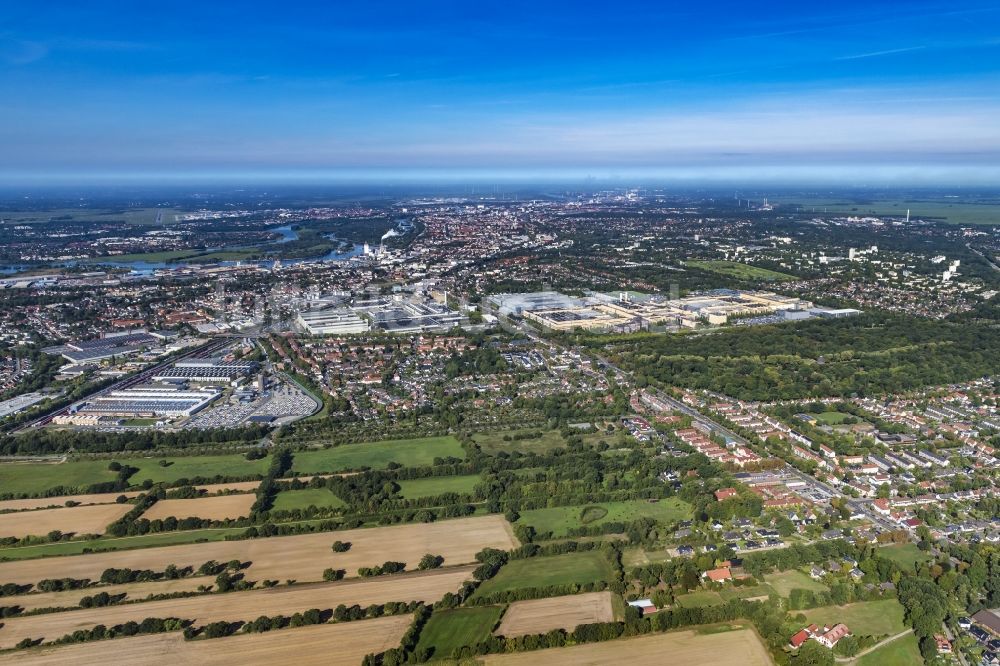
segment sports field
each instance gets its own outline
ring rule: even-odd
[[[253,620],[261,615],[289,615],[312,608],[333,610],[340,604],[365,606],[393,601],[435,601],[449,591],[456,591],[471,575],[471,566],[454,569],[443,569],[378,579],[296,585],[280,585],[274,588],[179,598],[11,618],[6,619],[0,631],[0,649],[12,647],[23,638],[43,639],[46,643],[79,629],[88,629],[100,624],[111,626],[132,620],[137,622],[147,617],[172,617],[195,620],[198,626],[217,621]]]
[[[180,519],[190,517],[215,520],[235,519],[249,515],[251,507],[257,498],[254,494],[233,494],[202,497],[191,499],[166,499],[158,501],[144,513],[141,517],[151,520],[173,517]]]
[[[129,504],[100,504],[50,509],[46,509],[0,514],[0,537],[11,536],[21,538],[29,535],[43,536],[54,530],[65,533],[88,534],[104,534],[106,526],[129,512],[133,507]]]
[[[720,633],[702,634],[692,631],[683,631],[596,643],[521,653],[485,656],[487,666],[534,666],[541,663],[547,666],[605,666],[609,664],[628,664],[632,666],[661,666],[665,664],[697,664],[701,666],[769,666],[773,663],[764,645],[753,630],[744,629]]]
[[[392,461],[407,467],[431,465],[435,457],[448,457],[465,458],[465,453],[457,439],[448,436],[414,439],[392,440],[360,444],[347,444],[330,448],[295,452],[293,459],[293,471],[302,474],[317,474],[327,472],[338,472],[366,467],[377,469],[385,468]]]
[[[894,635],[906,629],[903,619],[904,611],[900,603],[894,598],[880,600],[854,603],[843,606],[827,606],[797,612],[806,615],[807,621],[822,625],[832,625],[843,622],[857,635]]]
[[[654,502],[639,500],[601,503],[584,506],[557,507],[524,511],[517,522],[532,526],[540,533],[552,532],[554,536],[566,535],[568,529],[585,526],[595,526],[610,522],[628,522],[645,517],[651,518],[663,524],[670,524],[690,517],[691,509],[688,504],[677,498],[667,498]]]
[[[500,636],[513,637],[524,635],[545,633],[553,629],[561,628],[571,632],[577,625],[599,622],[609,622],[614,619],[611,592],[606,591],[515,602],[510,605],[495,633]]]
[[[432,477],[410,480],[403,480],[399,482],[400,488],[399,494],[403,497],[408,499],[437,496],[447,493],[472,494],[475,487],[481,480],[478,475],[465,475],[461,476],[448,476]]]
[[[185,641],[179,632],[54,647],[45,647],[0,655],[0,665],[14,664],[29,666],[49,666],[53,664],[71,664],[75,666],[106,666],[110,664],[140,664],[154,666],[198,665],[203,666],[269,666],[280,663],[290,663],[290,655],[294,655],[295,666],[357,666],[366,654],[382,652],[398,645],[413,619],[409,614],[368,620],[311,626],[270,632],[199,641]]]
[[[491,632],[500,618],[503,606],[483,606],[479,607],[465,607],[435,611],[421,632],[417,650],[428,649],[432,650],[431,656],[436,659],[449,658],[454,649],[474,645],[489,638]]]
[[[477,589],[474,598],[480,598],[496,592],[554,585],[584,584],[599,581],[610,581],[613,575],[610,563],[599,551],[589,551],[578,553],[570,553],[547,557],[536,557],[511,561],[499,570],[497,575],[486,581]]]
[[[444,556],[446,565],[471,564],[476,553],[486,547],[508,550],[518,545],[511,533],[509,525],[500,515],[478,517],[422,523],[246,540],[220,541],[52,558],[0,562],[0,581],[26,584],[52,577],[54,569],[63,577],[97,579],[107,567],[163,570],[170,564],[198,567],[208,559],[225,562],[235,559],[252,563],[246,574],[253,580],[272,579],[276,580],[295,579],[303,582],[322,580],[323,570],[330,567],[345,569],[348,576],[355,576],[359,567],[378,565],[388,560],[401,561],[413,569],[425,553]],[[351,549],[343,553],[334,553],[330,547],[335,540],[353,543]]]

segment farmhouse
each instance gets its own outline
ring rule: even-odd
[[[715,494],[717,501],[723,501],[732,497],[736,497],[738,493],[735,488],[724,488],[716,491]]]
[[[805,627],[791,637],[789,644],[793,649],[797,649],[811,638],[828,648],[832,648],[843,638],[850,635],[848,627],[841,622],[832,627],[826,626],[820,627],[815,624],[811,624]]]
[[[851,634],[847,626],[843,624],[838,624],[816,637],[816,640],[824,646],[832,649],[841,639]]]
[[[725,582],[733,579],[732,573],[729,567],[722,567],[704,572],[703,577],[715,582]]]

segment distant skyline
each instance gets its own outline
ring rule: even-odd
[[[1000,181],[1000,7],[993,1],[866,3],[850,1],[814,8],[805,3],[557,3],[525,2],[207,3],[5,3],[0,9],[0,176],[9,183],[222,178],[337,180],[656,178],[696,181],[757,180],[992,184]]]

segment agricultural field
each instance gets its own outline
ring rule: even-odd
[[[403,561],[413,569],[424,554],[431,553],[444,556],[446,566],[471,563],[476,553],[486,547],[508,550],[517,546],[507,521],[497,515],[424,523],[257,539],[200,543],[63,557],[56,561],[50,558],[0,562],[0,581],[26,584],[52,577],[53,568],[57,566],[61,577],[97,579],[107,567],[162,570],[170,564],[196,567],[210,559],[225,562],[235,559],[252,563],[246,574],[251,579],[295,579],[302,582],[321,580],[323,570],[330,567],[345,569],[348,576],[355,576],[359,567],[378,565],[388,560]],[[332,553],[331,544],[337,540],[350,542],[353,546],[345,553]]]
[[[93,484],[114,481],[117,475],[108,469],[108,462],[87,460],[56,463],[0,463],[0,492],[16,496],[40,494],[47,490],[61,487],[72,492],[73,489],[84,491]]]
[[[464,581],[470,578],[472,569],[468,566],[369,580],[279,586],[267,589],[204,595],[11,618],[6,619],[0,631],[0,649],[9,648],[24,638],[43,639],[48,642],[79,629],[88,629],[100,624],[111,626],[132,620],[139,621],[146,617],[173,617],[196,620],[199,626],[217,621],[250,621],[261,615],[290,615],[310,608],[333,609],[341,604],[366,606],[394,601],[434,601],[449,591],[457,591]]]
[[[583,584],[610,580],[613,575],[612,567],[604,555],[598,551],[578,552],[546,557],[537,557],[511,561],[500,569],[496,576],[484,582],[478,589],[473,598],[481,598],[493,593],[519,589],[557,585]],[[2,578],[2,568],[0,568],[0,578]]]
[[[67,502],[77,503],[83,505],[106,504],[112,504],[116,502],[117,498],[123,495],[127,498],[133,498],[143,493],[137,491],[118,493],[104,493],[72,495],[49,497],[9,500],[0,500],[0,512],[7,511],[19,511],[36,509],[65,507]]]
[[[894,598],[880,600],[854,603],[843,606],[829,606],[799,611],[806,616],[808,622],[813,622],[820,625],[827,624],[845,623],[856,635],[894,635],[906,629],[903,619],[904,611],[902,605]]]
[[[859,658],[854,662],[855,666],[910,666],[924,663],[921,655],[917,638],[911,633],[887,644]]]
[[[670,524],[690,517],[691,510],[689,505],[677,498],[668,498],[653,502],[641,500],[599,503],[582,507],[578,506],[556,507],[524,511],[517,522],[532,526],[540,533],[552,532],[554,536],[564,536],[570,529],[585,526],[595,526],[610,522],[627,522],[643,517],[651,518],[662,524]]]
[[[130,601],[142,600],[152,595],[169,594],[179,592],[194,592],[202,585],[214,586],[215,582],[214,577],[190,576],[185,578],[116,585],[104,585],[87,588],[54,592],[37,592],[3,597],[5,605],[14,605],[22,607],[25,612],[41,608],[70,608],[78,606],[80,598],[101,592],[105,592],[112,596],[126,594],[125,600]]]
[[[787,598],[793,589],[803,589],[815,592],[824,592],[829,591],[828,587],[820,582],[812,579],[810,576],[801,571],[793,569],[766,575],[764,580],[781,596]]]
[[[116,663],[128,663],[155,666],[176,666],[180,664],[197,664],[201,666],[227,666],[237,662],[242,666],[267,666],[288,661],[292,653],[296,666],[357,666],[366,654],[380,652],[398,645],[413,619],[409,614],[359,621],[311,626],[258,634],[240,635],[209,640],[185,641],[179,632],[54,647],[44,647],[0,655],[0,665],[47,666],[54,663],[72,664],[76,666],[103,666]]]
[[[121,461],[139,469],[129,480],[131,484],[139,484],[148,479],[155,483],[164,482],[173,483],[181,479],[189,479],[197,477],[209,479],[219,476],[225,477],[263,475],[270,464],[270,456],[249,462],[243,455],[238,454],[195,456],[182,456],[162,458],[145,458],[125,459]],[[160,464],[163,459],[167,462],[167,467]]]
[[[905,218],[907,209],[911,209],[911,219],[941,220],[953,224],[996,224],[1000,219],[1000,207],[994,203],[972,200],[960,200],[947,198],[875,199],[863,196],[853,200],[788,196],[779,196],[772,199],[780,199],[785,204],[780,209],[799,210],[804,212],[821,211],[837,215],[870,215],[893,216]]]
[[[659,666],[665,663],[684,664],[697,664],[701,666],[729,666],[733,664],[744,666],[769,666],[773,663],[767,650],[754,631],[747,629],[700,635],[694,631],[682,631],[560,648],[512,654],[484,656],[486,666],[533,666],[540,663],[549,666],[602,666],[606,664],[628,664],[632,666]]]
[[[223,540],[228,537],[239,536],[246,528],[232,527],[167,532],[125,537],[105,537],[95,540],[75,540],[0,549],[0,562],[26,560],[76,555],[98,550],[117,550],[136,549]]]
[[[323,508],[328,507],[337,508],[346,506],[345,502],[334,494],[327,488],[306,488],[308,489],[281,491],[276,497],[272,509],[276,511],[287,511],[297,509],[303,509],[313,506]]]
[[[721,260],[689,260],[684,262],[687,266],[745,280],[780,281],[794,280],[796,276],[737,262]]]
[[[915,544],[908,543],[899,545],[885,546],[878,549],[878,555],[894,561],[905,569],[912,571],[915,564],[921,563],[931,559],[931,555],[919,549]]]
[[[430,465],[435,457],[448,457],[465,458],[465,453],[457,439],[449,436],[413,439],[393,440],[360,444],[347,444],[330,448],[295,452],[292,471],[301,474],[317,474],[327,472],[336,472],[359,469],[365,467],[376,469],[384,468],[392,461],[407,467]]]
[[[499,620],[503,610],[503,606],[481,606],[449,609],[435,612],[422,630],[417,650],[432,649],[432,657],[438,659],[449,657],[455,649],[468,645],[473,645],[488,638]]]
[[[190,517],[214,520],[236,519],[249,515],[251,507],[256,500],[256,496],[252,494],[233,494],[202,497],[190,499],[167,499],[156,501],[141,517],[151,520],[173,517],[180,519]]]
[[[523,635],[545,633],[553,629],[561,628],[571,632],[577,625],[599,622],[609,622],[614,620],[611,591],[589,593],[515,602],[510,605],[495,633],[500,636],[514,637]]]
[[[27,511],[0,514],[0,537],[8,537],[43,536],[52,531],[81,534],[103,534],[107,526],[130,511],[133,505],[128,504],[98,504],[73,507]]]
[[[465,475],[461,476],[443,476],[409,480],[403,480],[399,482],[400,488],[399,494],[407,499],[438,496],[447,493],[472,494],[476,486],[481,480],[478,475]]]

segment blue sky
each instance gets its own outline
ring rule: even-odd
[[[1000,6],[993,2],[715,3],[369,2],[11,2],[0,5],[0,171],[6,178],[75,178],[255,174],[263,176],[438,174],[660,174],[685,178],[750,175],[975,180],[987,182],[1000,176]]]

